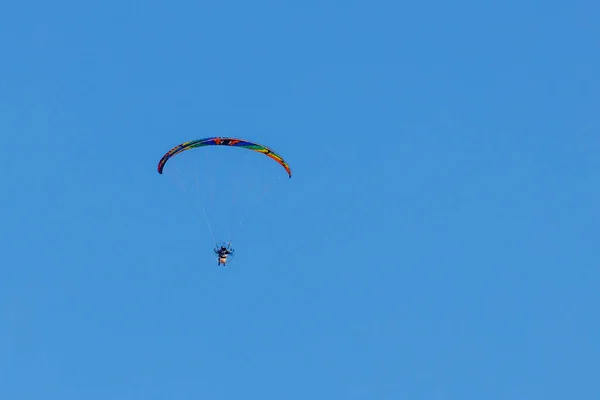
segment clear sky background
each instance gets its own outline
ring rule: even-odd
[[[600,227],[600,78],[600,4],[596,1],[461,1],[447,2],[351,1],[46,1],[5,1],[0,8],[0,133],[4,172],[0,201],[0,399],[13,400],[211,399],[530,400],[598,399],[600,362]],[[266,144],[285,156],[295,175],[289,180],[265,158],[250,159],[259,174],[275,177],[240,229],[235,260],[226,269],[216,267],[210,234],[199,207],[165,175],[156,173],[157,160],[171,147],[183,141],[217,135],[240,137]],[[229,149],[231,166],[252,176],[241,150]],[[215,169],[227,184],[231,174]]]

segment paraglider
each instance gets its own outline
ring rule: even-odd
[[[236,147],[265,155],[274,161],[285,170],[290,179],[292,175],[290,166],[281,156],[271,149],[261,144],[241,139],[225,137],[210,137],[201,139],[184,142],[174,147],[164,154],[158,164],[158,173],[162,175],[168,161],[185,151],[197,148],[212,146],[217,146]],[[231,244],[231,237],[225,242],[216,242],[216,236],[210,223],[207,215],[205,216],[213,237],[213,242],[215,245],[213,252],[217,259],[217,266],[226,266],[233,258],[234,254],[234,250]],[[198,177],[197,182],[198,186],[204,188],[208,183],[208,179],[201,183]],[[230,208],[223,205],[223,209],[226,211],[224,215],[230,214]],[[219,193],[223,187],[223,181],[220,179]],[[205,214],[207,214],[204,205],[202,209]],[[254,170],[250,168],[250,173],[254,174]],[[213,193],[210,197],[211,199],[215,197]],[[246,185],[251,183],[243,182]],[[236,160],[233,164],[238,164]]]
[[[217,255],[218,261],[218,266],[222,265],[225,266],[227,262],[228,258],[233,258],[233,255],[234,251],[230,244],[221,243],[221,244],[217,246],[214,250],[215,254]]]

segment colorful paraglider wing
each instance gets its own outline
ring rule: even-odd
[[[211,138],[207,138],[185,142],[177,146],[170,150],[163,156],[158,165],[158,172],[161,174],[166,163],[170,158],[184,151],[195,148],[216,145],[240,147],[261,153],[271,158],[281,165],[287,172],[290,178],[292,176],[290,167],[281,156],[265,146],[245,140],[222,137],[215,137]]]

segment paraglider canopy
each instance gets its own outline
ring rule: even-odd
[[[208,138],[185,142],[173,148],[163,156],[158,165],[158,173],[162,175],[165,164],[170,158],[184,151],[195,148],[207,146],[230,146],[243,148],[265,154],[267,156],[279,163],[287,172],[290,178],[292,176],[290,167],[284,160],[283,158],[272,150],[260,144],[239,139],[224,137],[214,137]]]

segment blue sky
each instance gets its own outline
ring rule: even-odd
[[[415,2],[372,1],[134,2],[112,0],[100,3],[57,1],[8,2],[0,7],[0,126],[5,171],[0,200],[0,398],[17,400],[198,399],[428,399],[600,399],[597,382],[600,354],[599,284],[600,162],[598,3],[593,1]],[[290,162],[295,176],[282,179],[266,161],[230,152],[227,165],[250,176],[275,178],[239,227],[235,262],[222,270],[211,256],[211,235],[194,200],[156,170],[157,161],[171,147],[183,141],[217,135],[241,137],[271,146]],[[235,180],[227,169],[215,168],[228,190]],[[239,198],[253,198],[244,188]]]

